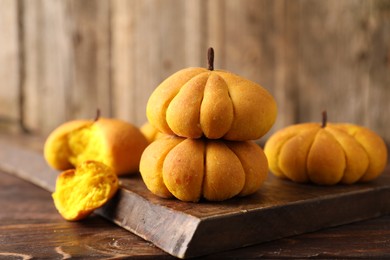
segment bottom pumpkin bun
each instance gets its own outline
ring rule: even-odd
[[[249,141],[244,141],[240,142],[202,139],[187,139],[174,136],[166,136],[155,141],[147,147],[142,155],[140,163],[140,172],[144,182],[149,190],[156,195],[165,198],[170,198],[175,197],[182,201],[198,202],[202,198],[211,201],[221,201],[226,200],[235,196],[244,196],[257,192],[267,177],[268,171],[268,162],[262,149],[256,143]]]
[[[119,186],[118,178],[113,169],[105,164],[95,161],[85,161],[77,166],[77,168],[62,172],[58,177],[56,183],[56,190],[52,195],[55,206],[64,219],[71,221],[76,221],[85,218],[96,209],[104,205],[116,192]]]
[[[276,176],[289,179],[295,182],[301,183],[310,182],[322,185],[333,185],[338,183],[347,184],[352,184],[358,182],[365,182],[373,180],[381,174],[387,164],[387,148],[385,143],[382,138],[368,128],[363,127],[351,124],[332,124],[304,123],[290,126],[280,130],[272,135],[265,144],[264,151],[268,159],[271,172]]]

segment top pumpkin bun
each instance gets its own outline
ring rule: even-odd
[[[266,89],[255,83],[232,73],[221,70],[214,70],[209,56],[209,69],[203,68],[186,68],[175,73],[162,82],[151,95],[148,101],[146,111],[147,117],[150,123],[161,132],[188,138],[199,138],[203,136],[210,139],[221,139],[240,141],[257,139],[265,135],[274,124],[277,114],[277,108],[275,100]]]

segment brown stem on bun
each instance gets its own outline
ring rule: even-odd
[[[208,50],[207,56],[208,60],[208,70],[212,71],[213,69],[214,71],[214,51],[212,47],[211,46]]]
[[[99,120],[100,116],[101,112],[100,114],[100,109],[98,108],[96,112],[96,115],[94,121],[95,122]]]
[[[326,127],[327,121],[327,113],[325,109],[322,113],[322,126],[320,127],[325,128]]]

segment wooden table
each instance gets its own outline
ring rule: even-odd
[[[62,219],[55,209],[49,192],[16,177],[0,171],[0,259],[8,259],[12,256],[18,256],[24,259],[38,258],[63,259],[70,257],[76,257],[84,259],[105,258],[135,258],[174,259],[171,256],[133,234],[95,215],[81,222],[68,222]],[[283,239],[241,249],[210,255],[204,258],[220,258],[293,258],[383,258],[390,257],[390,215],[379,218]]]
[[[25,259],[35,258],[40,259],[66,259],[72,257],[76,257],[84,259],[100,258],[138,258],[173,259],[173,257],[148,242],[126,230],[96,215],[93,215],[81,222],[66,222],[56,211],[49,192],[0,169],[0,259],[20,258]],[[277,240],[257,245],[210,255],[205,259],[220,258],[310,258],[390,258],[390,216],[382,216],[382,217],[350,224]],[[33,146],[33,142],[28,143]]]

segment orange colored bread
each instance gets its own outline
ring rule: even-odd
[[[148,141],[150,143],[154,141],[162,136],[166,135],[160,132],[152,125],[148,122],[146,122],[141,126],[140,130]]]
[[[62,170],[73,168],[85,161],[90,160],[97,160],[113,168],[117,175],[138,173],[140,157],[148,142],[139,129],[131,124],[118,119],[100,118],[96,121],[88,120],[76,120],[65,123],[54,130],[48,137],[44,146],[44,156],[49,165],[55,169]]]
[[[368,128],[363,127],[351,124],[333,124],[329,123],[322,127],[321,124],[313,123],[304,123],[290,126],[280,130],[271,136],[265,144],[264,151],[268,159],[270,170],[277,176],[289,179],[298,183],[312,182],[317,184],[330,185],[339,183],[348,184],[359,182],[371,181],[379,176],[383,172],[387,162],[387,148],[382,138]]]
[[[197,202],[202,198],[212,201],[222,201],[237,196],[245,196],[256,192],[265,180],[268,172],[268,167],[267,160],[261,148],[253,142],[249,141],[238,142],[203,139],[189,139],[172,136],[165,136],[151,143],[145,150],[142,156],[140,164],[140,172],[144,182],[149,190],[158,196],[165,198],[175,197],[180,200],[185,201]]]
[[[55,206],[59,212],[66,220],[73,221],[81,220],[89,215],[96,209],[102,206],[114,196],[119,186],[118,178],[112,168],[107,166],[102,163],[95,161],[85,161],[77,166],[77,168],[64,171],[57,178],[55,191],[52,195]]]
[[[261,86],[232,73],[220,70],[210,70],[202,68],[188,68],[176,72],[161,83],[151,95],[148,101],[146,111],[149,122],[161,132],[188,138],[196,138],[205,137],[209,139],[222,139],[238,141],[255,140],[266,134],[274,123],[277,115],[277,108],[275,100],[269,92]]]

